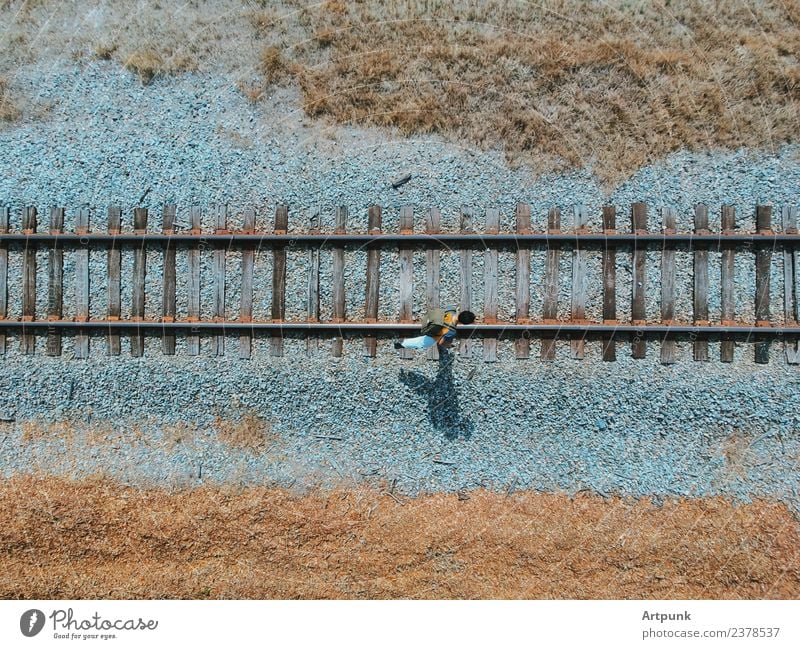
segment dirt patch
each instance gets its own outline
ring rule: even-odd
[[[301,494],[270,488],[227,489],[201,488],[183,491],[137,490],[102,479],[79,482],[51,478],[17,477],[0,483],[0,598],[485,598],[795,598],[800,596],[800,527],[796,518],[781,504],[762,502],[736,506],[720,498],[674,501],[658,506],[644,500],[520,492],[510,496],[484,491],[396,499],[371,489],[318,491]]]
[[[226,419],[216,418],[214,428],[222,442],[234,448],[242,448],[257,454],[270,444],[279,442],[279,436],[272,431],[272,422],[251,414],[243,416],[239,419]]]
[[[58,440],[63,440],[69,447],[74,443],[81,427],[80,423],[68,420],[52,421],[41,419],[22,421],[19,425],[21,432],[21,443],[24,445],[36,442]],[[105,436],[107,428],[88,429],[87,433],[93,441]]]
[[[163,449],[170,453],[180,447],[196,450],[198,437],[206,433],[206,428],[181,422],[176,424],[161,424],[153,419],[137,422],[113,422],[106,420],[97,420],[90,423],[76,419],[63,419],[55,422],[39,418],[17,422],[5,422],[0,424],[0,429],[10,435],[17,427],[21,433],[20,442],[24,445],[45,442],[64,442],[69,449],[80,440],[92,446],[152,445],[152,436],[144,431],[153,428],[159,429],[162,435]],[[262,418],[247,411],[234,418],[219,416],[215,418],[211,429],[221,442],[235,449],[244,449],[258,454],[270,447],[281,446],[281,436],[273,431],[273,420]]]
[[[174,425],[166,425],[162,427],[162,431],[165,451],[173,452],[179,448],[196,449],[196,440],[197,432],[196,428],[182,422]]]

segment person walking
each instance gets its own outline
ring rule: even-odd
[[[467,310],[458,313],[456,305],[452,305],[442,309],[438,308],[429,310],[423,320],[422,325],[421,335],[399,341],[394,344],[394,349],[425,349],[437,344],[444,348],[449,347],[456,335],[457,324],[472,324],[475,320],[475,314]]]

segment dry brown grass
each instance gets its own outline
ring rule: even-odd
[[[134,51],[124,62],[125,68],[137,74],[143,84],[149,84],[156,75],[171,74],[196,70],[197,62],[189,56],[182,55],[165,58],[156,48],[145,48]],[[111,52],[107,52],[107,58],[111,58]],[[101,50],[100,56],[106,50]]]
[[[253,10],[249,15],[250,22],[258,35],[268,35],[272,33],[276,26],[279,20],[278,14],[271,10],[262,8]]]
[[[772,598],[800,597],[800,527],[785,505],[762,502],[737,507],[719,498],[670,502],[659,508],[645,500],[633,501],[579,494],[575,499],[556,494],[471,492],[467,500],[442,494],[402,500],[403,505],[373,490],[315,492],[300,495],[277,489],[251,488],[241,490],[202,488],[172,493],[123,487],[107,480],[76,482],[50,478],[18,477],[0,483],[0,597],[7,598]]]
[[[254,452],[260,452],[270,443],[275,442],[279,437],[272,432],[271,422],[252,414],[247,414],[238,419],[222,419],[218,417],[215,421],[214,428],[222,442],[235,448],[241,448]]]
[[[239,79],[236,84],[240,92],[252,103],[256,103],[264,97],[267,89],[264,83],[249,83]]]
[[[277,46],[270,46],[263,49],[261,55],[260,67],[261,71],[268,83],[274,83],[284,77],[288,72],[288,66],[280,50]]]
[[[164,67],[164,61],[160,55],[156,50],[148,49],[144,50],[136,50],[125,62],[125,67],[137,74],[142,82],[146,84],[150,82],[156,74],[162,71]]]
[[[233,69],[245,48],[245,36],[249,36],[252,28],[245,14],[250,8],[239,0],[218,0],[208,3],[171,3],[160,0],[144,0],[134,6],[109,0],[77,0],[67,3],[50,0],[29,1],[14,0],[0,4],[0,24],[4,25],[4,38],[0,43],[0,74],[14,74],[20,66],[51,63],[55,59],[71,59],[79,65],[89,59],[113,60],[137,75],[145,82],[160,74],[176,74],[214,65],[218,60],[223,68]]]
[[[10,86],[7,79],[0,77],[0,121],[9,122],[15,121],[20,118],[21,112],[16,103],[12,94]]]
[[[292,68],[303,90],[306,112],[343,122],[396,127],[403,134],[439,132],[481,147],[502,146],[511,159],[527,159],[543,170],[593,164],[603,181],[618,181],[637,168],[675,150],[741,146],[772,147],[795,138],[800,92],[800,4],[796,0],[753,3],[682,0],[632,4],[623,2],[593,3],[580,0],[549,1],[544,3],[393,1],[364,3],[295,3],[310,39],[289,44],[288,51],[300,65]]]
[[[99,59],[104,60],[110,60],[117,49],[117,46],[113,44],[100,43],[95,46],[94,51],[95,56]]]

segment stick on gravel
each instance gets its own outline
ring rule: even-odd
[[[405,174],[398,177],[393,180],[391,184],[394,189],[397,189],[411,180],[412,176],[411,174]]]

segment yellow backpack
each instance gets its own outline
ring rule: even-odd
[[[427,311],[422,321],[422,327],[421,334],[437,338],[444,334],[448,330],[455,330],[455,326],[447,321],[455,321],[451,312],[440,308],[435,308]],[[451,318],[447,318],[447,314],[451,314]]]

